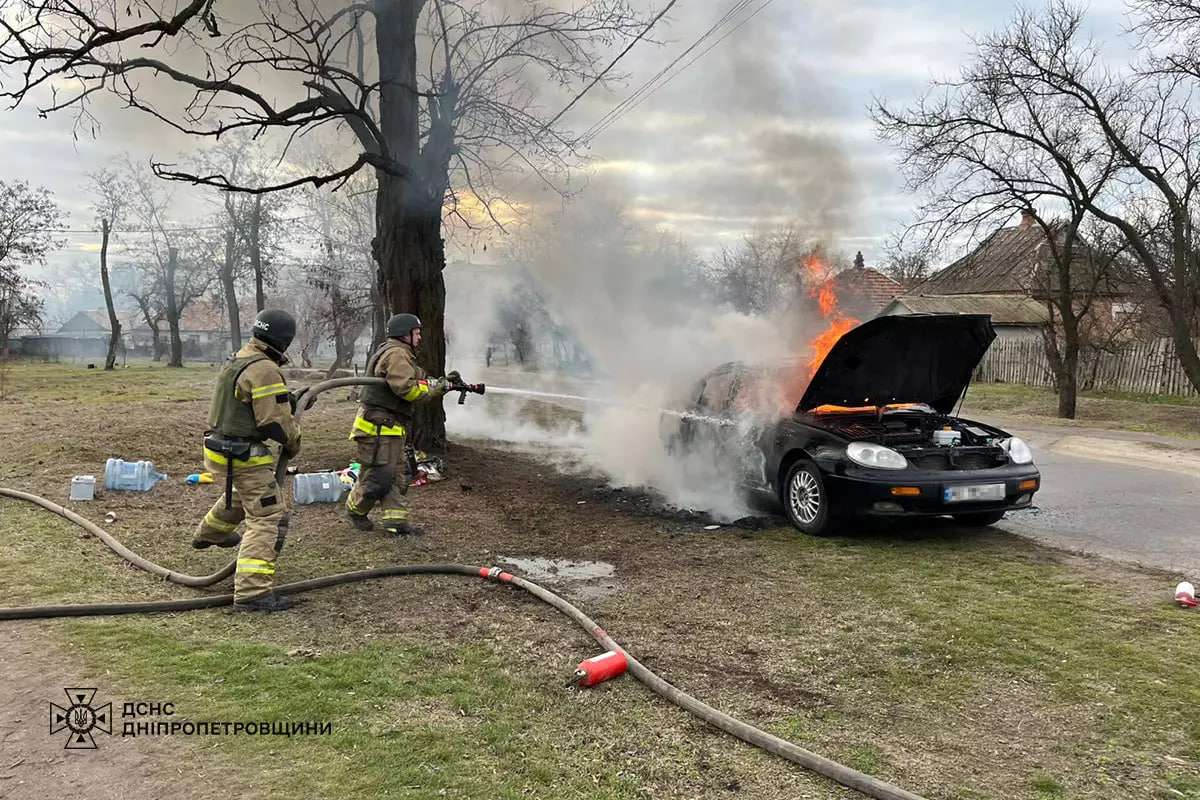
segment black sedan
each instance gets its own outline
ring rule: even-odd
[[[690,394],[684,415],[664,415],[662,431],[669,451],[682,456],[699,454],[729,467],[734,480],[778,498],[794,526],[808,534],[825,534],[837,521],[856,516],[901,518],[948,516],[965,525],[984,526],[997,522],[1010,510],[1030,508],[1041,479],[1029,447],[1022,440],[992,426],[956,417],[953,412],[995,335],[988,315],[928,315],[877,317],[848,332],[833,347],[808,381],[803,361],[754,365],[732,362],[716,368],[699,381]],[[794,398],[798,375],[803,391],[797,402]]]

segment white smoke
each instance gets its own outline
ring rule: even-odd
[[[522,235],[505,267],[447,267],[449,365],[470,379],[481,370],[489,338],[501,320],[500,307],[520,280],[528,280],[543,296],[552,326],[571,332],[591,359],[591,375],[585,379],[555,372],[555,364],[539,354],[537,372],[494,368],[490,372],[505,386],[598,398],[628,404],[564,402],[579,412],[581,424],[538,424],[528,419],[529,405],[500,398],[469,398],[466,407],[448,403],[447,425],[451,435],[480,437],[558,450],[561,460],[602,472],[614,486],[650,487],[678,507],[701,510],[727,522],[750,513],[743,490],[735,484],[732,458],[705,448],[684,454],[667,452],[661,433],[662,409],[683,409],[689,388],[710,369],[729,361],[760,362],[786,358],[792,354],[780,321],[728,312],[705,298],[695,284],[684,253],[665,238],[630,225],[619,206],[595,194]]]

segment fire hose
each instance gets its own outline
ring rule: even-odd
[[[745,723],[706,704],[665,681],[624,650],[590,617],[560,596],[535,583],[500,569],[452,563],[399,565],[336,574],[280,585],[273,590],[281,594],[295,594],[341,584],[396,576],[426,574],[453,574],[487,579],[519,587],[571,618],[607,650],[622,656],[626,670],[655,693],[702,720],[746,742],[879,800],[925,800],[920,796],[812,752]],[[233,604],[232,593],[191,599],[124,603],[105,603],[13,608],[0,608],[0,621],[8,620],[181,611],[220,607]],[[171,582],[193,587],[213,586],[233,573],[234,562],[210,576],[192,576],[170,570],[138,556],[94,523],[47,499],[21,491],[0,487],[0,496],[30,502],[59,515],[89,531],[128,563]],[[322,382],[305,389],[297,398],[295,414],[297,422],[319,393],[340,386],[385,383],[381,378],[342,378]],[[277,481],[286,475],[287,459],[281,455],[277,471]]]

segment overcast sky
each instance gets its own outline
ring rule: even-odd
[[[950,76],[971,47],[969,37],[995,28],[1013,13],[1015,3],[960,0],[773,0],[754,0],[735,22],[764,7],[725,40],[598,135],[591,143],[592,179],[622,196],[639,219],[677,231],[702,254],[736,240],[755,227],[792,220],[830,239],[849,254],[861,249],[870,265],[881,257],[884,240],[909,222],[913,201],[900,192],[901,180],[889,151],[877,142],[865,109],[874,94],[902,102],[914,97],[931,76]],[[138,159],[176,160],[183,141],[134,112],[106,112],[99,138],[72,138],[72,118],[64,113],[39,120],[32,106],[7,113],[0,131],[0,176],[48,186],[72,215],[73,230],[93,226],[83,189],[84,173],[125,149]],[[613,91],[594,90],[563,119],[576,134],[588,129],[624,98],[666,65],[733,6],[736,0],[680,0],[655,33],[664,45],[639,44],[620,64],[633,77]],[[1097,38],[1113,38],[1123,17],[1123,0],[1092,0],[1089,21]],[[94,258],[95,235],[70,234],[70,245],[57,259]],[[645,7],[659,9],[666,0],[652,0]]]

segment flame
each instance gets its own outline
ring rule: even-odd
[[[813,254],[804,260],[803,264],[809,297],[817,301],[817,306],[823,319],[827,321],[827,328],[811,341],[808,348],[809,358],[806,367],[806,380],[810,381],[819,367],[834,345],[844,334],[858,325],[859,321],[848,317],[839,309],[835,288],[835,276],[818,254]]]

